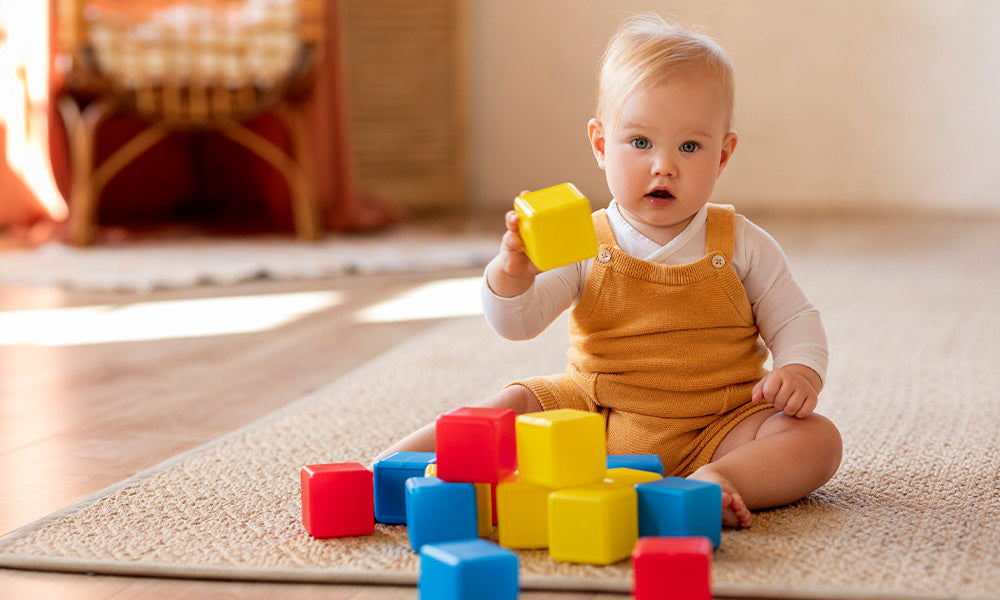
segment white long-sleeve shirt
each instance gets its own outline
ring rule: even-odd
[[[827,342],[819,311],[812,305],[792,275],[786,256],[775,240],[763,230],[738,213],[735,218],[735,245],[731,264],[745,288],[762,339],[771,352],[775,369],[790,364],[799,364],[813,368],[825,382],[828,359]],[[531,339],[540,333],[567,309],[575,305],[581,298],[593,259],[539,273],[531,287],[519,296],[507,298],[496,295],[489,287],[484,276],[481,297],[487,322],[502,337],[513,340]],[[707,207],[703,207],[684,230],[667,244],[662,246],[639,233],[620,214],[616,202],[612,200],[606,212],[619,247],[631,256],[651,262],[668,265],[684,265],[695,261],[705,256]]]

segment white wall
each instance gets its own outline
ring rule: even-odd
[[[600,207],[609,199],[602,173],[596,168],[586,138],[586,121],[592,116],[597,64],[607,38],[623,17],[632,12],[654,10],[709,27],[731,54],[737,69],[737,128],[741,136],[737,153],[717,188],[715,199],[751,210],[794,205],[807,208],[861,206],[1000,211],[1000,15],[1000,2],[989,0],[718,0],[712,4],[695,0],[541,0],[470,0],[471,102],[470,113],[471,201],[481,207],[497,208],[509,205],[516,192],[572,180]]]

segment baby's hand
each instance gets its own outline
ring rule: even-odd
[[[777,409],[783,411],[786,415],[804,419],[813,413],[817,405],[821,382],[819,375],[811,369],[802,365],[790,364],[772,371],[763,377],[753,388],[751,401],[757,403],[763,402],[771,404]]]
[[[507,230],[502,239],[500,252],[486,268],[486,281],[488,286],[496,295],[509,298],[518,296],[523,293],[533,285],[535,277],[540,271],[531,261],[525,252],[525,247],[519,232],[519,219],[515,211],[511,210],[507,213],[505,218]]]
[[[514,279],[533,279],[540,271],[527,256],[524,243],[520,235],[519,226],[519,217],[513,209],[505,214],[506,231],[502,239],[500,254],[501,266],[505,274]]]

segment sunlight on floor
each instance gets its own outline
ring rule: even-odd
[[[343,294],[335,291],[306,292],[132,303],[124,305],[106,305],[0,312],[0,345],[72,346],[77,345],[215,336],[259,332],[273,329],[292,322],[309,314],[335,306],[343,301]]]
[[[378,303],[358,312],[356,316],[358,321],[368,323],[383,323],[475,315],[482,314],[480,295],[481,276],[440,280],[422,285],[407,291],[394,298]]]

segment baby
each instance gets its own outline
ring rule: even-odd
[[[711,38],[648,14],[629,18],[609,40],[600,72],[597,114],[587,125],[592,151],[613,195],[609,205],[592,216],[601,250],[596,258],[541,273],[525,254],[515,212],[508,212],[500,252],[486,268],[482,293],[486,319],[495,331],[507,339],[529,339],[539,334],[564,311],[571,308],[569,364],[565,373],[516,381],[482,404],[522,413],[567,408],[597,412],[606,418],[608,454],[659,454],[666,474],[719,483],[723,491],[723,524],[729,527],[749,527],[753,510],[783,505],[804,497],[831,478],[841,462],[841,437],[833,422],[815,412],[827,365],[826,339],[820,316],[794,279],[782,250],[768,234],[727,206],[709,204],[714,185],[735,152],[733,70],[725,52]],[[434,423],[413,433],[382,453],[434,450]],[[769,351],[773,356],[773,370],[762,368]]]

